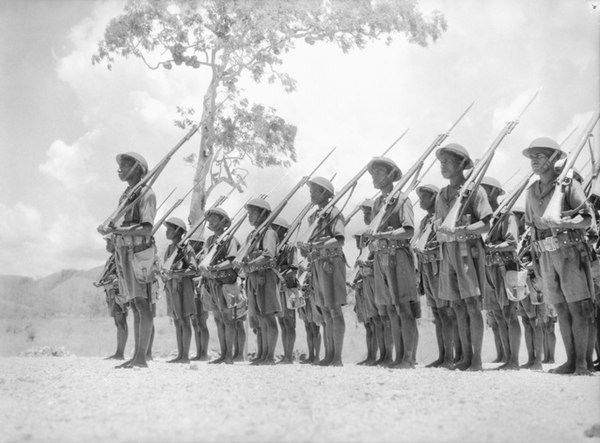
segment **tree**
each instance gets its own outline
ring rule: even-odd
[[[411,43],[427,46],[429,41],[436,41],[446,29],[445,18],[435,10],[427,20],[418,8],[416,0],[173,0],[129,0],[123,14],[111,20],[92,60],[93,64],[105,62],[110,70],[116,56],[140,58],[151,69],[172,69],[173,65],[210,70],[211,78],[203,98],[200,125],[201,140],[198,154],[186,160],[196,164],[195,185],[190,213],[190,222],[201,217],[209,192],[223,180],[241,190],[244,183],[243,159],[259,167],[278,165],[287,166],[296,159],[294,144],[296,127],[275,114],[274,109],[251,103],[244,97],[237,81],[244,75],[250,75],[257,83],[266,78],[269,83],[279,82],[287,92],[295,91],[295,80],[282,70],[283,55],[293,50],[297,42],[303,41],[311,45],[320,42],[336,44],[345,53],[354,48],[362,49],[370,41],[385,38],[388,45],[395,34],[404,34]],[[177,108],[183,118],[175,123],[183,129],[192,122],[194,110]]]

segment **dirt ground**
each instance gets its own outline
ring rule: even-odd
[[[493,371],[497,364],[485,363],[486,371],[477,374],[423,368],[435,355],[433,328],[429,321],[421,320],[418,360],[421,364],[417,369],[405,371],[362,367],[354,365],[364,354],[362,327],[348,316],[344,368],[324,368],[301,365],[268,367],[253,367],[245,363],[231,366],[201,364],[175,365],[165,363],[175,346],[173,330],[168,318],[156,318],[155,360],[147,370],[113,370],[114,363],[100,358],[113,352],[114,330],[110,319],[1,320],[0,328],[0,441],[95,441],[393,441],[599,441],[585,435],[600,435],[600,374],[592,377],[576,377],[529,371],[509,372]],[[17,357],[25,348],[40,349],[49,345],[72,355],[67,357]],[[493,360],[492,333],[486,329],[484,361]],[[301,353],[305,348],[302,322],[298,326],[297,348]],[[562,343],[557,345],[557,364],[563,361]],[[251,333],[249,351],[253,351],[254,339]]]
[[[323,368],[301,365],[274,367],[254,367],[247,364],[217,366],[205,364],[175,365],[158,360],[147,370],[113,369],[113,363],[93,357],[0,357],[0,403],[1,441],[154,441],[552,441],[563,442],[589,441],[584,432],[600,422],[600,377],[574,377],[527,371],[511,373],[490,370],[479,373],[467,373],[425,368],[403,371],[347,365],[342,368]]]

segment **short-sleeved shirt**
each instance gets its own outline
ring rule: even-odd
[[[122,221],[122,226],[129,226],[146,223],[153,225],[156,214],[156,197],[153,190],[147,186],[143,186],[141,190],[142,196],[136,200],[132,207],[127,210]],[[131,187],[128,187],[121,196],[118,203],[120,203],[125,199]]]
[[[322,217],[318,217],[316,227],[313,231],[312,235],[309,239],[309,243],[323,239],[332,238],[344,239],[345,233],[344,229],[345,229],[344,217],[338,209],[333,207]],[[319,215],[319,210],[315,210],[309,217],[308,220],[309,224],[313,224],[315,222],[315,218]]]
[[[433,224],[434,218],[434,213],[430,214],[428,213],[422,218],[416,231],[413,237],[413,241],[418,242],[425,233],[429,226]],[[436,242],[436,236],[434,230],[430,229],[428,236],[425,242],[425,249],[432,248],[432,243]]]
[[[474,195],[469,201],[463,212],[463,220],[458,222],[464,224],[470,215],[469,223],[473,223],[480,221],[493,214],[491,207],[487,198],[487,194],[483,188],[480,186],[473,190]],[[450,211],[458,196],[459,189],[451,189],[450,186],[445,186],[437,195],[435,206],[435,219],[443,221]]]
[[[405,196],[401,194],[400,198],[402,201],[398,202],[385,222],[379,227],[378,232],[382,232],[402,228],[414,228],[414,214],[412,204],[408,198],[404,198]],[[385,204],[385,197],[381,195],[374,201],[373,212],[375,214],[382,210]]]
[[[539,179],[527,188],[525,211],[525,220],[528,225],[532,225],[538,230],[546,230],[551,228],[541,219],[554,193],[555,186],[554,182],[548,184],[544,187]],[[591,215],[591,211],[581,184],[577,180],[572,180],[570,185],[566,189],[562,210],[569,210],[582,207],[580,213]]]
[[[217,252],[213,258],[211,265],[212,266],[216,265],[228,259],[232,259],[236,256],[238,251],[240,247],[239,243],[234,237],[230,237],[226,244]],[[216,243],[218,239],[218,235],[212,234],[206,241],[205,245],[205,249],[208,250]]]
[[[175,257],[172,263],[177,265],[176,271],[197,270],[197,262],[195,258],[195,253],[193,247],[189,243],[185,243],[182,248],[178,249]],[[170,243],[165,252],[164,258],[165,262],[176,250],[176,245]]]
[[[249,255],[255,254],[255,257],[261,254],[270,258],[275,258],[277,254],[277,246],[278,238],[276,232],[269,226],[251,251],[249,251]],[[247,237],[246,241],[250,240],[254,234],[256,230],[253,230]]]

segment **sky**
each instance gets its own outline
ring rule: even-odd
[[[233,214],[248,197],[274,189],[269,198],[273,206],[333,147],[338,149],[317,174],[329,177],[337,172],[334,184],[338,190],[373,157],[379,155],[408,127],[407,135],[389,154],[405,172],[433,140],[448,127],[473,100],[476,104],[447,140],[463,144],[476,159],[539,87],[540,94],[499,149],[488,171],[509,189],[530,169],[521,152],[535,136],[550,136],[560,141],[576,127],[580,132],[600,103],[600,2],[593,0],[421,0],[420,7],[426,15],[436,8],[443,12],[449,25],[441,39],[425,48],[407,43],[401,35],[389,46],[379,41],[344,55],[336,46],[299,44],[284,60],[284,69],[297,80],[297,91],[287,94],[279,86],[242,81],[249,99],[276,108],[280,115],[298,127],[295,145],[299,160],[290,168],[250,169],[246,193],[232,195],[223,207]],[[118,59],[111,71],[90,61],[109,19],[122,12],[123,1],[45,0],[0,0],[0,273],[40,277],[66,268],[85,269],[102,264],[106,257],[104,242],[95,229],[112,211],[125,185],[117,179],[115,154],[132,150],[142,153],[152,166],[185,134],[173,125],[178,104],[199,109],[208,78],[202,70],[180,69],[150,71],[137,59]],[[198,150],[200,136],[195,136],[179,151],[154,186],[160,203],[174,187],[179,197],[191,187],[194,170],[181,159]],[[346,205],[345,213],[375,192],[367,173]],[[290,221],[308,199],[308,188],[301,189],[282,212]],[[436,164],[423,181],[444,185]],[[348,225],[348,235],[361,230],[359,216]],[[189,200],[173,214],[187,220]],[[165,250],[164,229],[156,234],[159,251]],[[577,166],[585,171],[590,154],[583,153]],[[579,131],[565,145],[567,151],[579,141]],[[218,187],[208,203],[228,191]]]

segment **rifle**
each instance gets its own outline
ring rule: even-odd
[[[244,210],[247,203],[253,199],[249,198],[244,205],[241,206],[232,218],[232,225],[220,235],[210,247],[207,252],[205,247],[197,254],[197,259],[204,254],[204,256],[200,264],[200,266],[206,269],[212,265],[215,256],[217,256],[223,246],[227,244],[245,220],[248,214]],[[260,194],[259,197],[265,199],[276,189],[287,176],[286,174],[267,194]],[[235,219],[243,213],[239,220]]]
[[[157,232],[161,225],[165,222],[167,218],[176,208],[180,206],[187,197],[194,190],[195,186],[191,186],[193,187],[181,198],[175,201],[173,204],[165,213],[161,218],[158,223],[155,223],[153,227],[152,234],[153,235]]]
[[[157,205],[156,212],[160,211],[159,210],[166,202],[170,197],[176,190],[176,186],[158,206]]]
[[[443,222],[441,228],[451,232],[456,227],[457,221],[461,219],[468,204],[473,197],[473,193],[479,185],[489,166],[497,148],[507,135],[509,135],[518,124],[521,117],[537,96],[539,92],[539,89],[524,107],[516,119],[506,123],[504,127],[491,145],[485,152],[480,161],[476,164],[463,185],[460,188],[457,198]]]
[[[114,224],[143,196],[156,180],[162,172],[172,157],[198,130],[198,126],[194,125],[190,131],[160,160],[156,166],[151,170],[136,184],[129,189],[124,197],[119,204],[117,208],[98,228],[99,233],[108,233],[114,229]]]
[[[203,215],[191,229],[186,232],[186,233],[178,243],[174,251],[167,259],[163,265],[163,269],[171,269],[175,267],[179,262],[174,262],[178,251],[182,249],[186,242],[193,234],[206,220],[206,214],[209,210],[217,207],[224,203],[231,194],[236,188],[234,186],[227,195],[221,196],[215,201],[208,211],[205,211]],[[190,191],[190,192],[195,188],[195,184]]]
[[[113,252],[109,258],[104,267],[96,282],[92,282],[95,287],[100,287],[110,283],[112,282],[106,280],[108,276],[112,274],[116,274],[116,267],[115,256]]]
[[[240,249],[234,261],[241,264],[246,258],[248,254],[252,251],[257,243],[262,237],[271,224],[279,215],[293,195],[303,186],[306,184],[311,177],[329,157],[334,152],[336,148],[334,147],[321,161],[313,170],[309,175],[303,177],[292,189],[277,206],[267,217],[260,226],[251,233],[250,237]]]
[[[348,192],[355,189],[358,180],[368,171],[368,163],[336,194],[332,198],[323,208],[317,210],[313,221],[307,228],[306,235],[304,239],[300,242],[299,247],[309,242],[311,238],[315,237],[317,233],[316,229],[318,225],[318,220],[325,217],[342,197]],[[380,156],[384,156],[405,136],[409,129],[406,129]]]
[[[448,130],[446,133],[438,135],[422,154],[417,161],[400,179],[386,197],[382,207],[371,221],[367,229],[374,233],[379,231],[392,214],[394,210],[405,201],[411,191],[416,188],[417,184],[420,183],[419,174],[424,165],[425,161],[436,148],[440,146],[471,108],[474,103],[471,103]],[[411,182],[408,189],[403,192],[403,188]],[[432,163],[426,172],[432,167]]]
[[[592,135],[594,128],[600,119],[600,112],[596,112],[590,120],[583,133],[581,141],[576,147],[568,156],[562,171],[555,181],[555,188],[547,207],[542,217],[542,221],[548,224],[559,224],[563,216],[571,216],[577,212],[582,208],[576,208],[567,212],[562,210],[565,194],[572,179],[572,168],[577,158],[585,146],[588,140]]]

